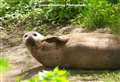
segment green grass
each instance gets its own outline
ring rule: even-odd
[[[10,29],[15,29],[13,28],[23,27],[23,29],[30,29],[32,30],[36,28],[38,32],[38,30],[43,31],[43,29],[49,29],[46,27],[50,27],[55,28],[58,26],[64,26],[70,24],[78,24],[86,28],[91,29],[105,28],[106,27],[111,29],[113,33],[120,33],[120,21],[119,23],[120,17],[120,12],[119,14],[120,8],[120,0],[48,0],[48,4],[61,4],[66,6],[60,7],[51,6],[49,7],[41,7],[40,4],[41,6],[43,0],[4,0],[0,0],[0,21],[1,26]],[[69,4],[80,4],[85,6],[75,7],[71,7],[66,5],[66,3]],[[47,25],[44,27],[42,26]]]
[[[120,21],[119,23],[120,17],[120,12],[119,14],[120,8],[120,4],[119,0],[117,0],[117,2],[112,1],[114,0],[85,0],[85,2],[84,2],[86,6],[84,7],[80,14],[82,16],[78,16],[78,17],[75,21],[76,23],[84,25],[82,26],[89,29],[96,29],[108,27],[109,28],[113,31],[111,32],[120,33]]]
[[[106,82],[119,82],[120,80],[120,70],[95,70],[97,71],[93,70],[73,70],[75,71],[71,70],[70,69],[71,76],[75,77],[76,80],[86,81],[90,81],[97,82],[95,81]]]

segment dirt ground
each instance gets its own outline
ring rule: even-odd
[[[2,31],[0,28],[0,57],[4,57],[8,59],[10,64],[10,69],[5,72],[0,73],[0,82],[15,82],[16,78],[17,76],[18,78],[18,74],[23,73],[25,71],[30,69],[41,65],[41,64],[38,63],[30,54],[22,43],[22,36],[24,32],[7,33],[7,31],[2,29]]]
[[[34,67],[40,66],[40,65],[34,58],[29,55],[28,56],[29,52],[27,52],[27,49],[22,45],[18,45],[20,46],[16,46],[11,48],[6,49],[2,52],[0,53],[5,56],[8,60],[9,58],[10,64],[10,69],[6,72],[3,74],[2,75],[2,82],[15,82],[15,77],[19,74]]]

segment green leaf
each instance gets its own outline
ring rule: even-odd
[[[3,57],[0,57],[0,72],[7,71],[5,70],[9,69],[10,65],[8,61],[9,60]]]

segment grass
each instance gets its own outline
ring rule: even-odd
[[[119,82],[120,80],[120,70],[90,70],[74,69],[64,69],[66,70],[57,69],[57,70],[56,72],[55,69],[56,71],[56,67],[54,70],[50,69],[42,69],[44,70],[38,73],[34,76],[31,76],[33,77],[27,80],[24,81],[27,82],[34,82],[32,81],[36,82],[40,82],[38,80],[42,79],[40,80],[42,80],[41,82],[45,82],[43,81],[49,82],[53,81],[58,82],[80,82],[78,81],[85,82],[90,82],[88,81],[95,82]],[[58,75],[62,74],[62,77]],[[15,82],[20,82],[19,80]],[[62,81],[57,81],[57,80],[61,80]],[[39,78],[38,76],[39,74]]]
[[[46,2],[44,3],[53,4],[61,4],[65,5],[65,7],[54,7],[56,6],[41,7],[41,1],[43,1],[45,0],[11,0],[13,1],[7,0],[0,0],[0,23],[1,21],[0,26],[4,27],[10,30],[12,30],[19,27],[25,29],[26,31],[26,28],[34,30],[35,29],[37,30],[35,31],[40,31],[44,32],[48,31],[48,27],[57,28],[55,27],[61,26],[65,26],[69,24],[77,24],[88,29],[93,29],[106,28],[106,27],[110,29],[114,33],[120,34],[120,21],[119,23],[120,17],[120,12],[119,14],[120,8],[120,0],[46,0],[49,2],[44,1]],[[75,7],[66,6],[66,3],[69,4],[80,4],[85,6]],[[47,26],[44,26],[45,25]]]
[[[74,77],[75,80],[72,82],[79,80],[84,81],[88,81],[99,82],[97,81],[104,82],[119,82],[120,80],[120,70],[95,70],[97,71],[93,70],[84,70],[78,71],[80,70],[74,70],[76,71],[71,70],[70,73],[71,73],[71,77]]]

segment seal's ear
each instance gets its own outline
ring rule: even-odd
[[[49,43],[56,43],[56,45],[64,45],[68,40],[69,39],[65,39],[55,36],[50,36],[52,37],[48,37],[42,40],[43,41],[45,41]]]

